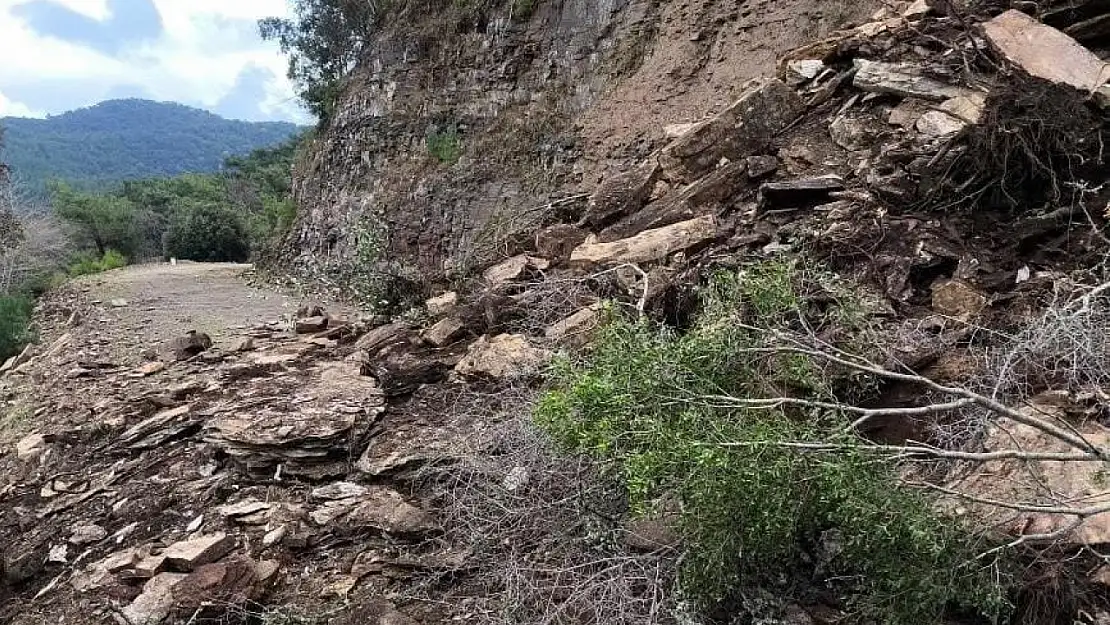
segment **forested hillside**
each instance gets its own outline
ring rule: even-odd
[[[46,180],[58,178],[80,187],[94,188],[129,180],[218,170],[226,158],[282,142],[299,130],[295,124],[278,122],[256,123],[228,120],[204,111],[177,104],[135,99],[107,101],[92,107],[45,119],[3,118],[0,123],[6,130],[2,158],[10,165],[17,180],[36,191],[44,189]]]

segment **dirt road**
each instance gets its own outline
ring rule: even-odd
[[[131,348],[120,350],[116,355],[129,365],[141,361],[143,348],[152,348],[191,330],[208,333],[218,345],[245,329],[261,324],[291,319],[300,304],[299,300],[276,292],[249,286],[244,278],[252,269],[252,265],[217,263],[179,263],[175,265],[160,263],[133,266],[79,279],[72,286],[85,295],[90,302],[103,304],[97,323],[101,337],[109,339],[118,347]]]

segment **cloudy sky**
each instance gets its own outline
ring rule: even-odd
[[[308,121],[285,77],[285,61],[274,45],[260,41],[254,24],[259,17],[288,14],[287,0],[0,0],[0,116],[44,116],[91,105],[106,99],[136,97],[177,102],[203,108],[234,119]]]

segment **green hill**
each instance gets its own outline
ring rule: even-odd
[[[45,119],[0,118],[0,125],[3,129],[3,146],[0,150],[0,162],[8,162],[17,178],[34,189],[42,189],[48,179],[59,178],[83,188],[101,188],[124,180],[178,175],[183,173],[218,171],[227,157],[248,154],[253,150],[282,142],[300,130],[295,124],[278,122],[259,123],[228,120],[208,112],[178,104],[136,99],[113,100]]]

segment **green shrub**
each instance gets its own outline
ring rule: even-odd
[[[460,137],[456,128],[452,126],[444,130],[435,132],[427,136],[426,141],[427,147],[430,153],[438,160],[442,163],[453,164],[457,162],[462,154],[462,149]]]
[[[123,267],[128,264],[128,259],[117,251],[110,249],[100,256],[90,253],[81,254],[68,266],[68,275],[74,277],[99,273]],[[56,280],[52,276],[51,283]]]
[[[27,343],[33,340],[33,335],[30,330],[30,324],[32,308],[32,302],[28,297],[7,295],[8,296],[0,296],[0,361],[5,360],[19,353]]]
[[[250,248],[248,232],[240,216],[231,210],[212,204],[199,203],[184,207],[174,217],[164,239],[164,253],[166,257],[207,262],[243,262],[249,258]]]
[[[634,511],[647,512],[667,494],[677,494],[681,501],[683,533],[687,544],[681,579],[683,592],[705,610],[734,609],[753,588],[773,588],[779,595],[815,582],[847,599],[859,616],[890,624],[936,622],[948,608],[970,610],[993,619],[1007,608],[1001,561],[975,559],[985,547],[951,520],[940,518],[922,493],[897,486],[893,467],[865,453],[808,454],[776,444],[791,441],[852,442],[853,435],[843,433],[851,417],[831,411],[727,407],[704,398],[723,394],[743,398],[791,396],[836,401],[838,387],[855,382],[807,357],[767,352],[768,334],[744,327],[784,328],[806,326],[847,346],[865,339],[863,318],[844,285],[791,261],[777,261],[718,277],[702,291],[703,308],[694,326],[683,335],[651,323],[614,319],[604,326],[587,357],[559,362],[553,369],[553,387],[537,405],[536,420],[567,448],[611,461],[622,474]]]

